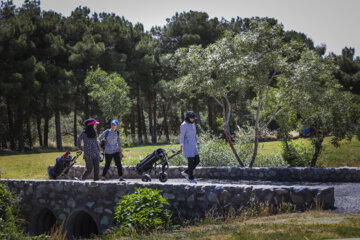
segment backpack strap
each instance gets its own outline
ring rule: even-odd
[[[107,129],[105,134],[105,138],[106,140],[109,134],[110,130],[110,129]]]

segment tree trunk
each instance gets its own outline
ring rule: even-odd
[[[163,109],[164,121],[163,119],[164,123],[164,130],[166,138],[166,141],[169,142],[170,142],[169,133],[168,125],[167,120],[167,113],[165,105],[163,103]]]
[[[154,101],[154,111],[153,109],[154,119],[153,131],[152,138],[152,144],[157,144],[157,117],[156,112],[157,114],[157,107],[156,94],[155,92]]]
[[[232,143],[230,135],[228,133],[227,128],[229,127],[225,127],[224,129],[224,133],[227,140],[235,156],[238,161],[240,166],[243,167],[245,167],[243,163],[237,153],[237,152]]]
[[[311,161],[311,167],[315,167],[316,165],[317,160],[320,155],[323,148],[322,145],[324,138],[324,136],[322,135],[320,136],[315,136],[315,138],[312,142],[314,146],[314,149],[315,151]]]
[[[208,99],[208,107],[207,105],[208,111],[208,120],[209,128],[210,130],[214,130],[213,127],[213,119],[212,102],[211,100],[213,99],[209,98]]]
[[[37,130],[38,134],[39,144],[42,148],[43,145],[42,137],[41,126],[41,117],[39,113],[38,112],[36,117],[37,125]]]
[[[249,166],[251,168],[252,168],[256,158],[258,150],[258,141],[260,134],[259,129],[260,113],[262,106],[262,104],[263,90],[260,90],[259,93],[259,99],[256,116],[255,123],[255,132],[254,147],[254,151],[252,157],[251,162]]]
[[[20,152],[24,152],[25,148],[24,141],[24,137],[23,120],[23,112],[21,107],[18,107],[17,116],[17,123],[16,125],[18,129],[18,147]]]
[[[44,119],[44,147],[47,148],[48,148],[48,141],[49,125],[49,117],[46,115]]]
[[[30,118],[28,118],[26,122],[27,132],[27,137],[29,148],[32,149],[33,147],[32,137],[31,130],[30,122]]]
[[[55,120],[56,134],[56,138],[57,150],[61,151],[63,150],[62,143],[61,129],[60,118],[60,112],[57,110],[55,113]]]
[[[252,168],[256,158],[258,151],[258,140],[259,138],[257,134],[258,134],[256,130],[255,132],[254,145],[254,151],[252,157],[251,163],[250,163],[249,167]]]
[[[223,130],[224,130],[225,136],[235,156],[241,167],[245,167],[243,163],[237,153],[237,152],[232,143],[230,133],[230,128],[229,124],[231,111],[231,104],[226,95],[223,96],[226,101],[225,103],[219,101],[215,98],[220,105],[222,106],[224,123]]]
[[[195,98],[193,100],[193,110],[195,113],[198,119],[197,122],[198,123],[199,123],[200,125],[201,121],[199,110],[199,100]]]
[[[138,131],[138,143],[143,143],[142,136],[143,135],[142,132],[142,116],[141,112],[142,112],[140,101],[140,91],[138,86],[137,91],[137,113],[138,119],[137,123]]]
[[[47,107],[47,94],[45,91],[44,96],[43,102],[44,120],[44,142],[43,144],[45,148],[48,148],[48,140],[49,126],[49,122],[50,116],[49,109]]]
[[[2,139],[2,149],[7,149],[7,140],[5,134]]]
[[[141,119],[142,129],[144,137],[144,143],[147,144],[148,144],[148,139],[146,126],[144,114],[143,108],[141,108]]]
[[[181,106],[181,121],[182,123],[185,119],[185,111],[182,103]]]
[[[14,151],[16,150],[15,137],[15,132],[13,120],[13,114],[12,110],[10,106],[10,102],[8,100],[7,102],[7,111],[8,115],[9,133],[10,145],[10,149]]]
[[[88,93],[88,89],[86,86],[85,90],[84,95],[85,93],[84,98],[84,111],[85,119],[88,119],[90,115],[89,114],[89,98]]]
[[[135,107],[134,103],[132,103],[131,110],[131,121],[130,125],[131,123],[130,129],[131,127],[131,134],[133,141],[135,138],[135,133],[136,135],[135,128]]]
[[[73,128],[74,142],[74,146],[76,146],[77,136],[77,110],[76,103],[74,109],[74,113]]]
[[[148,112],[149,128],[149,132],[151,137],[151,141],[153,144],[153,134],[154,130],[153,125],[153,116],[152,112],[151,101],[148,102],[149,106]]]

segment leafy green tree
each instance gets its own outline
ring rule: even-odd
[[[18,138],[18,148],[22,153],[25,149],[24,134],[24,123],[26,117],[29,117],[31,104],[39,88],[39,84],[35,77],[35,75],[39,68],[39,65],[35,56],[36,48],[35,44],[31,36],[34,34],[36,28],[35,21],[35,14],[38,2],[26,2],[21,9],[16,9],[12,2],[2,2],[0,13],[0,63],[0,83],[1,95],[5,97],[8,110],[8,118],[11,137],[11,148],[15,149],[14,138]]]
[[[208,14],[204,12],[192,11],[187,12],[177,13],[170,18],[166,19],[167,23],[163,28],[155,27],[152,29],[152,33],[159,38],[161,46],[161,50],[166,53],[173,52],[182,47],[187,47],[191,45],[199,44],[205,47],[209,44],[214,42],[220,38],[221,38],[224,32],[225,28],[217,18],[209,19]]]
[[[349,48],[345,47],[342,51],[342,55],[338,56],[333,55],[339,68],[337,72],[335,74],[336,78],[338,79],[340,83],[346,90],[350,91],[355,94],[360,95],[360,58],[358,57],[354,57],[355,53],[355,49],[353,48]]]
[[[323,149],[323,142],[326,136],[332,136],[331,143],[339,147],[339,142],[343,139],[351,140],[354,134],[358,133],[359,125],[355,119],[359,119],[360,109],[355,107],[359,105],[354,101],[356,96],[349,92],[345,92],[341,90],[341,85],[330,79],[311,91],[304,94],[304,99],[307,101],[303,104],[296,106],[301,117],[301,123],[305,126],[309,126],[311,130],[311,142],[314,149],[314,153],[311,160],[311,165],[312,167],[316,166],[317,160]]]
[[[121,119],[121,115],[127,112],[130,106],[129,92],[129,88],[125,81],[119,74],[115,73],[108,74],[99,67],[95,70],[89,72],[85,80],[85,84],[90,90],[89,95],[97,101],[101,108],[102,113],[107,119],[116,118]]]
[[[283,28],[280,24],[272,25],[265,21],[259,20],[255,20],[250,23],[250,29],[246,33],[235,36],[234,40],[236,48],[241,50],[239,57],[239,68],[241,69],[240,76],[252,89],[256,93],[255,122],[255,140],[254,153],[250,165],[252,167],[256,158],[258,147],[258,140],[269,125],[281,112],[295,104],[301,104],[303,92],[310,90],[317,84],[319,84],[319,80],[329,78],[332,72],[331,63],[324,63],[318,53],[305,47],[302,43],[294,41],[285,44],[282,34]]]
[[[213,44],[208,45],[205,49],[199,45],[195,46],[191,46],[187,49],[180,49],[176,51],[174,64],[182,77],[179,82],[179,89],[190,94],[199,93],[203,93],[213,98],[222,108],[223,126],[224,133],[235,156],[241,166],[244,167],[244,165],[237,153],[233,145],[231,140],[229,123],[232,110],[232,105],[228,97],[235,92],[242,92],[245,88],[245,82],[239,77],[238,54],[238,49],[235,49],[233,44],[232,37],[229,35]]]
[[[64,30],[64,18],[59,14],[49,11],[51,12],[43,12],[41,18],[37,24],[36,44],[38,49],[37,53],[37,57],[41,64],[42,68],[37,75],[37,79],[40,81],[41,85],[39,96],[41,96],[37,101],[38,111],[42,112],[42,116],[44,117],[44,147],[48,146],[48,130],[50,116],[55,115],[56,141],[58,150],[62,150],[61,114],[69,114],[71,108],[72,92],[71,81],[73,78],[72,72],[68,68],[68,62],[69,52],[62,34]],[[38,115],[37,120],[38,122],[41,116]],[[40,128],[38,127],[39,136],[40,134]]]
[[[78,122],[77,117],[78,113],[83,113],[83,118],[88,118],[89,116],[99,112],[96,104],[95,104],[89,99],[88,90],[84,83],[87,73],[91,67],[95,67],[100,64],[99,61],[100,57],[105,53],[105,46],[102,40],[102,34],[96,31],[94,20],[90,15],[90,9],[86,7],[77,7],[64,22],[63,36],[66,46],[69,51],[68,62],[68,70],[72,71],[73,75],[71,79],[72,86],[73,106],[72,106],[74,114],[73,128],[74,142],[76,141],[77,133],[77,124]]]

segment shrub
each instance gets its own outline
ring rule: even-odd
[[[275,152],[268,155],[258,154],[256,160],[254,164],[254,167],[288,167],[289,165],[283,158],[282,154],[278,152]]]
[[[117,235],[129,235],[139,233],[149,233],[155,230],[158,231],[162,231],[171,227],[170,210],[166,209],[168,203],[166,199],[160,195],[161,191],[148,188],[136,188],[135,193],[126,195],[120,200],[116,209],[114,218],[115,222],[115,227],[107,232]]]
[[[12,214],[11,210],[12,196],[10,192],[2,185],[0,183],[0,219],[4,221],[8,221],[11,218]]]
[[[201,146],[199,153],[201,159],[200,166],[234,166],[239,165],[231,150],[225,139],[213,135],[209,132],[204,132],[200,135],[199,139]]]
[[[19,213],[20,205],[20,201],[18,197],[11,194],[9,190],[4,186],[0,183],[0,239],[16,240],[21,239],[32,239],[29,237],[25,236],[21,230],[18,226],[21,223],[18,217]]]
[[[201,161],[200,162],[200,166],[238,166],[239,164],[234,155],[228,143],[224,138],[218,137],[214,135],[209,132],[203,132],[199,139],[201,144],[201,148],[199,152]],[[245,166],[249,166],[253,152],[253,131],[250,127],[248,130],[242,130],[242,132],[237,132],[237,133],[233,140],[233,144],[238,153],[240,159],[244,162]],[[258,154],[254,167],[285,167],[289,165],[285,162],[281,154],[277,153],[271,153],[273,154],[267,155]]]
[[[281,154],[283,158],[290,166],[295,167],[302,167],[309,166],[311,161],[312,153],[313,152],[311,146],[307,145],[303,140],[299,139],[300,140],[292,140],[288,142],[283,142],[282,145],[282,149]]]

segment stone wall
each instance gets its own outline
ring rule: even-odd
[[[314,207],[316,202],[320,203],[326,209],[334,207],[334,187],[311,187],[267,186],[231,185],[177,183],[170,184],[154,183],[138,183],[111,181],[89,181],[53,180],[0,180],[0,183],[8,186],[10,190],[20,195],[23,200],[24,213],[30,223],[30,231],[39,234],[50,227],[49,218],[53,223],[65,221],[65,228],[69,234],[80,233],[85,230],[78,226],[79,222],[84,221],[93,226],[95,233],[101,233],[111,226],[117,202],[126,194],[134,192],[135,188],[146,187],[163,190],[163,196],[170,202],[170,208],[175,216],[185,219],[202,218],[211,209],[225,210],[231,207],[237,209],[247,205],[250,201],[261,203],[267,202],[273,205],[283,202],[294,204],[300,209],[306,207]]]
[[[347,167],[335,168],[312,168],[308,167],[304,168],[251,168],[229,167],[198,167],[195,171],[196,178],[217,179],[242,180],[276,181],[297,182],[303,181],[308,182],[360,182],[360,168]],[[180,173],[186,168],[185,166],[179,167],[175,167],[171,166],[167,171],[169,178],[182,178]],[[141,176],[135,172],[135,166],[123,166],[124,178],[138,178]],[[74,166],[70,171],[69,176],[72,180],[75,176],[79,178],[86,169],[82,166]],[[113,179],[118,177],[116,167],[112,166],[109,170],[106,177],[109,179]],[[102,173],[103,165],[100,168],[100,174]],[[153,173],[151,175],[155,177]]]

